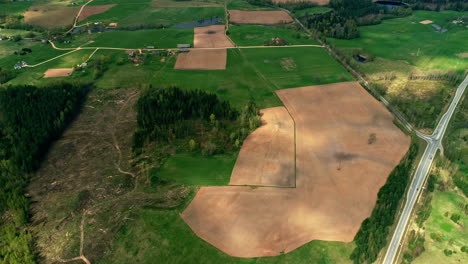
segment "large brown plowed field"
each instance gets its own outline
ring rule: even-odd
[[[233,43],[231,42],[225,34],[225,25],[210,25],[212,26],[200,27],[194,27],[194,48],[215,48],[230,47],[234,47]]]
[[[76,16],[80,8],[80,7],[54,6],[31,6],[29,10],[25,12],[24,16],[25,22],[29,24],[36,25],[46,28],[58,28],[67,26],[73,24],[75,16]]]
[[[300,2],[308,2],[313,3],[319,5],[326,5],[331,1],[329,0],[273,0],[271,1],[275,4],[280,3]]]
[[[78,21],[80,21],[84,20],[90,16],[102,13],[108,10],[114,6],[115,6],[115,4],[111,4],[111,5],[90,6],[85,6],[78,19]]]
[[[174,69],[183,70],[223,70],[226,68],[227,54],[226,49],[209,49],[203,50],[197,49],[193,49],[186,53],[179,53],[177,59]]]
[[[255,188],[238,186],[212,187],[202,187],[181,216],[198,236],[232,256],[241,257],[253,257],[272,256],[289,252],[312,240],[342,241],[347,242],[352,241],[363,220],[369,216],[375,204],[378,192],[393,169],[399,162],[409,148],[410,138],[399,130],[393,123],[393,116],[355,81],[334,84],[296,88],[276,91],[295,121],[296,131],[296,188],[259,187]],[[256,168],[261,168],[263,160],[259,163]]]
[[[263,125],[248,136],[244,142],[231,175],[230,185],[255,185],[264,186],[295,187],[295,170],[294,127],[294,123],[290,115],[284,107],[276,107],[261,110]]]
[[[70,75],[73,71],[73,68],[63,68],[61,69],[48,69],[44,74],[44,78],[59,77],[66,77]]]
[[[282,11],[249,11],[233,10],[229,10],[229,14],[230,16],[229,20],[232,22],[242,24],[276,24],[284,22],[292,22],[293,20],[286,12]]]

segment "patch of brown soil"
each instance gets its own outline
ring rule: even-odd
[[[67,26],[73,24],[74,19],[80,8],[81,7],[77,7],[57,6],[50,5],[46,6],[34,6],[30,7],[28,11],[25,12],[24,16],[25,22],[29,24],[36,25],[46,28],[58,28]]]
[[[115,6],[115,4],[111,4],[112,5],[89,6],[88,4],[86,7],[85,6],[79,17],[78,20],[79,21],[85,20],[87,18],[93,15],[99,14],[104,12]]]
[[[425,24],[430,24],[434,22],[430,20],[423,20],[425,21],[421,21],[418,23]]]
[[[212,26],[200,27],[194,27],[194,48],[214,48],[231,47],[235,47],[225,34],[225,25],[210,25]]]
[[[44,74],[44,78],[59,77],[66,77],[70,75],[73,71],[73,68],[65,68],[63,69],[48,69]]]
[[[468,52],[463,52],[465,53],[459,53],[455,55],[458,57],[464,59],[468,58]]]
[[[265,186],[294,187],[295,183],[294,123],[290,115],[284,107],[276,107],[261,110],[263,125],[249,135],[244,142],[231,175],[230,185],[256,185]]]
[[[273,256],[289,252],[312,240],[342,241],[347,242],[352,241],[363,220],[369,216],[375,204],[378,192],[385,182],[389,174],[399,162],[409,148],[410,138],[401,132],[393,123],[393,117],[384,106],[372,97],[357,82],[347,82],[282,90],[276,92],[296,122],[296,188],[285,188],[263,187],[254,188],[238,186],[212,187],[202,187],[181,216],[198,236],[232,256],[241,257],[252,257]],[[369,145],[368,140],[370,134],[375,134],[375,141]]]
[[[233,10],[229,10],[230,17],[230,21],[235,23],[244,24],[274,24],[291,22],[294,20],[286,12],[282,11],[249,11]]]
[[[293,2],[298,3],[306,2],[308,3],[312,3],[323,6],[323,5],[327,5],[330,1],[331,0],[273,0],[271,1],[275,4],[282,3],[289,3]]]
[[[227,53],[226,49],[199,50],[193,49],[189,52],[183,53],[179,53],[177,59],[174,69],[183,70],[222,70],[226,69]]]

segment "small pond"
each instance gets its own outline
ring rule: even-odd
[[[355,56],[355,59],[359,62],[364,62],[368,59],[363,56],[359,54]]]
[[[195,21],[183,23],[172,26],[170,27],[172,28],[183,29],[187,29],[191,28],[208,26],[213,25],[221,25],[224,23],[220,22],[221,17],[213,17],[213,18],[202,20]]]
[[[395,1],[376,1],[375,3],[379,6],[384,6],[388,8],[393,8],[404,7],[407,5],[401,2]]]

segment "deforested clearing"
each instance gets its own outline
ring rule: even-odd
[[[44,78],[59,77],[66,77],[70,75],[73,71],[73,68],[64,68],[62,69],[48,69],[44,74]]]
[[[210,25],[212,26],[200,27],[194,27],[194,48],[213,48],[230,47],[234,47],[233,43],[229,39],[225,34],[225,25]]]
[[[177,59],[174,69],[183,70],[222,70],[226,69],[227,54],[226,49],[217,49],[199,50],[193,49],[188,52],[183,53],[179,53]]]
[[[261,110],[262,119],[263,125],[248,136],[243,144],[231,176],[229,185],[252,185],[267,186],[294,187],[295,183],[294,130],[294,123],[290,115],[284,107],[275,107]]]
[[[78,21],[80,21],[84,20],[90,16],[102,13],[106,11],[115,6],[115,4],[111,4],[112,5],[89,6],[86,6],[81,13],[78,19]]]
[[[384,106],[372,97],[356,81],[333,84],[286,89],[276,92],[295,121],[296,143],[296,188],[259,187],[255,188],[241,186],[203,187],[199,190],[194,199],[181,216],[196,234],[206,241],[232,256],[239,257],[255,257],[274,256],[289,252],[313,240],[337,241],[348,242],[352,241],[360,227],[363,220],[370,215],[377,199],[377,193],[385,183],[390,173],[400,161],[410,146],[410,137],[401,132],[393,123],[393,117]],[[256,167],[264,166],[264,161],[260,160]]]
[[[233,10],[229,10],[230,20],[232,22],[242,24],[271,24],[286,23],[294,21],[286,12],[282,11],[249,11]]]
[[[58,28],[73,24],[74,19],[77,14],[79,10],[79,7],[55,6],[32,6],[24,15],[25,22],[29,24],[36,25],[46,28]]]

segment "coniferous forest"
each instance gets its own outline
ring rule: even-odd
[[[238,148],[247,135],[261,124],[258,107],[249,101],[241,112],[233,108],[229,102],[220,100],[217,96],[200,90],[187,91],[174,87],[168,88],[148,89],[141,94],[137,104],[137,117],[138,129],[134,135],[133,148],[137,151],[144,146],[146,142],[172,142],[178,139],[190,139],[191,149],[197,148],[205,155],[211,155]]]
[[[47,151],[53,140],[59,137],[70,120],[77,114],[88,89],[88,85],[61,82],[41,87],[26,85],[0,87],[0,219],[0,260],[4,263],[16,263],[26,264],[35,262],[34,254],[32,250],[32,237],[26,226],[28,219],[28,200],[23,193],[28,181],[28,174],[38,168],[42,158]]]

